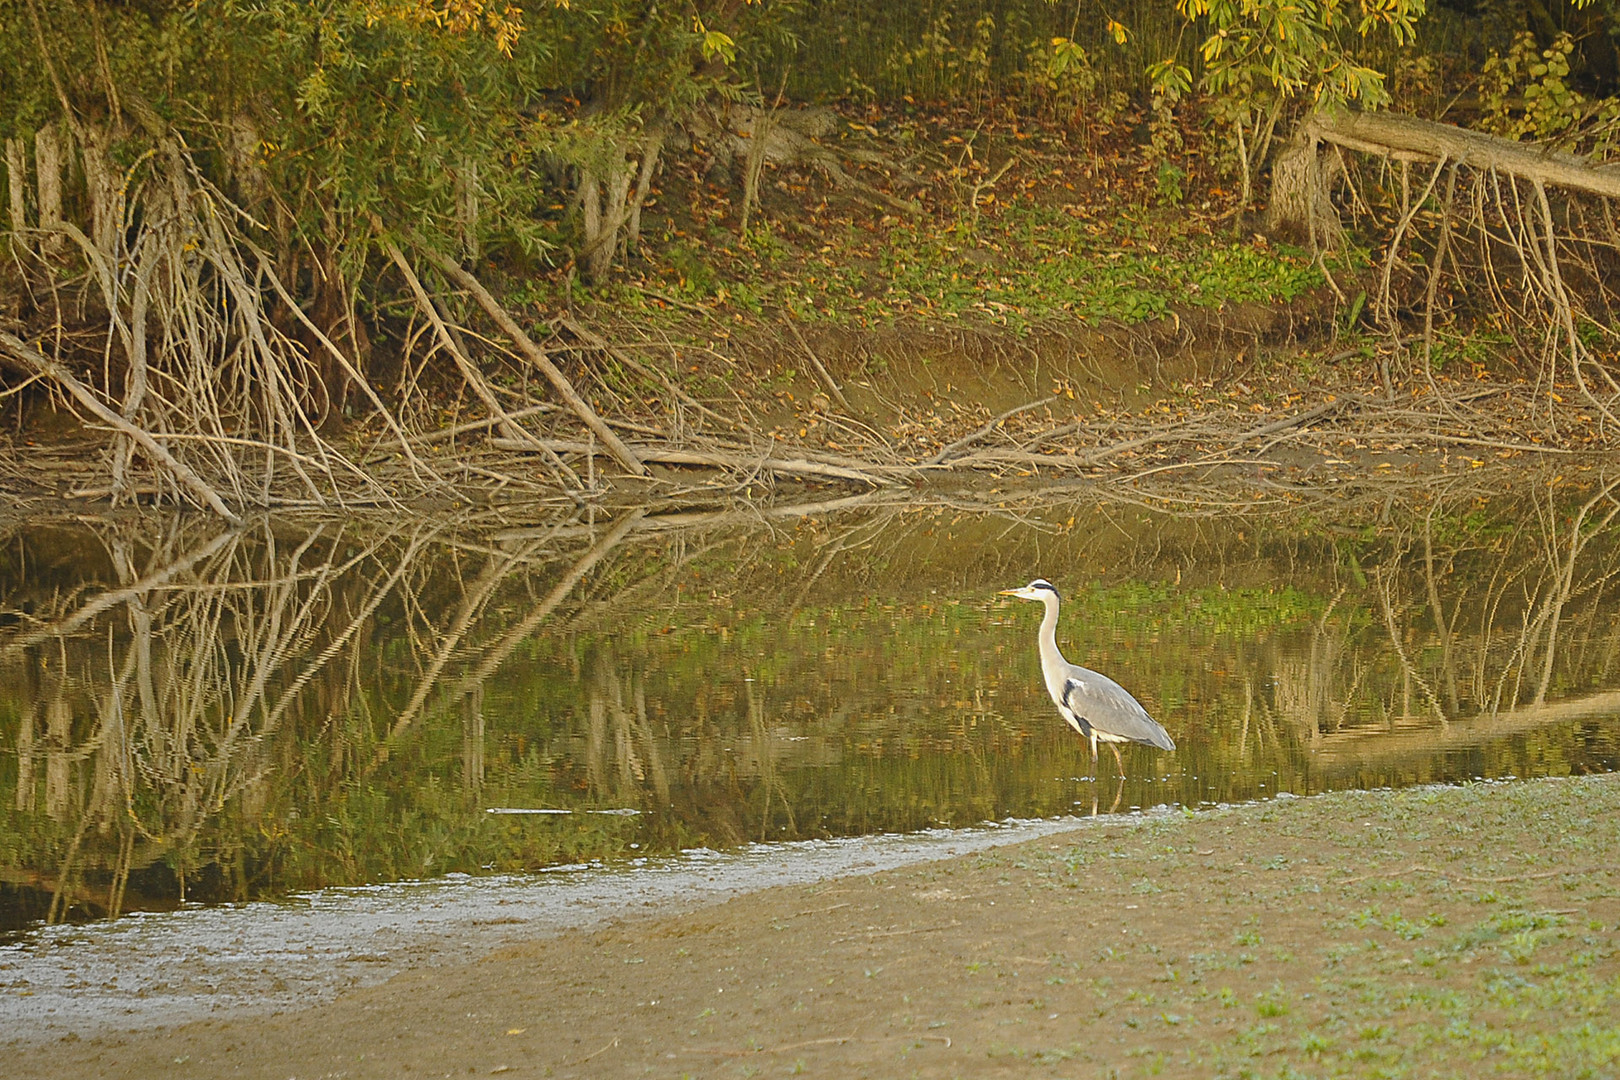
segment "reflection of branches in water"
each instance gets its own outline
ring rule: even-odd
[[[77,811],[78,825],[57,873],[50,918],[62,917],[73,887],[81,847],[90,831],[117,834],[118,854],[106,906],[116,913],[131,869],[173,851],[183,856],[204,820],[259,779],[268,767],[267,742],[286,712],[286,700],[273,700],[271,677],[310,642],[329,616],[329,581],[346,567],[311,554],[326,536],[318,529],[284,556],[277,555],[274,534],[264,534],[271,574],[256,573],[247,535],[229,532],[185,551],[181,529],[145,545],[116,526],[101,539],[120,586],[17,637],[4,653],[40,665],[56,688],[47,707],[47,812],[58,821]],[[72,758],[95,762],[88,789],[76,807],[61,765]],[[33,798],[31,750],[20,753],[18,803],[27,806]],[[125,619],[107,621],[104,630],[81,631],[122,604]]]
[[[62,618],[48,622],[6,643],[0,654],[6,656],[37,644],[49,638],[67,636],[98,615],[147,591],[160,588],[177,576],[185,573],[198,563],[209,558],[232,542],[233,534],[221,533],[186,555],[168,562],[148,577],[123,588],[103,593]]]
[[[599,801],[618,806],[664,808],[670,803],[669,770],[648,718],[644,679],[638,675],[630,675],[630,699],[628,703],[614,656],[603,653],[593,664],[589,697],[587,748],[587,773],[593,794]],[[651,789],[644,795],[643,784]]]
[[[1323,740],[1316,750],[1320,760],[1331,768],[1340,769],[1347,765],[1361,765],[1429,759],[1442,752],[1479,748],[1518,735],[1525,735],[1575,721],[1612,717],[1620,712],[1620,691],[1610,690],[1551,704],[1523,708],[1453,722],[1437,732],[1432,725],[1399,723],[1387,728],[1346,730]]]
[[[777,769],[778,752],[773,731],[765,716],[763,693],[755,678],[746,678],[744,684],[748,721],[748,742],[744,749],[744,761],[758,777],[758,786],[763,802],[759,815],[759,840],[764,841],[769,837],[772,820],[771,807],[773,799],[780,802],[792,835],[798,832],[794,821],[790,795]]]
[[[384,743],[378,749],[371,768],[386,760],[390,749],[418,717],[462,641],[482,615],[497,587],[513,574],[514,569],[536,554],[539,545],[531,541],[510,554],[492,555],[474,588],[464,590],[451,626],[404,709],[393,724]],[[455,703],[472,693],[481,693],[484,683],[509,657],[514,649],[532,633],[563,602],[589,571],[618,546],[642,515],[631,511],[573,564],[543,600],[483,653],[477,667],[465,675],[448,698]]]
[[[1534,518],[1507,528],[1492,522],[1469,524],[1469,515],[1436,504],[1412,525],[1392,528],[1379,561],[1369,571],[1387,662],[1394,661],[1400,694],[1386,709],[1392,717],[1410,717],[1414,689],[1424,711],[1443,722],[1472,715],[1496,715],[1524,704],[1534,709],[1546,701],[1562,670],[1570,688],[1585,684],[1593,665],[1579,658],[1560,667],[1561,650],[1572,641],[1580,650],[1597,637],[1606,587],[1620,572],[1614,543],[1592,546],[1620,513],[1614,494],[1620,480],[1599,484],[1578,507],[1561,507],[1549,487],[1533,492]],[[1302,693],[1286,704],[1311,711],[1312,693]]]
[[[1309,647],[1305,652],[1279,655],[1271,662],[1272,697],[1277,713],[1298,725],[1307,741],[1317,743],[1322,734],[1340,729],[1359,695],[1367,669],[1351,638],[1349,622],[1333,616],[1348,587],[1341,586],[1312,625]],[[1244,733],[1248,730],[1255,697],[1252,680],[1245,680]]]
[[[31,699],[19,724],[17,809],[35,810],[42,760],[46,817],[70,825],[54,877],[38,878],[54,892],[50,918],[61,918],[74,895],[84,895],[82,856],[91,850],[104,866],[112,843],[111,885],[99,895],[98,906],[116,914],[132,869],[164,858],[175,864],[182,893],[203,825],[233,806],[264,807],[264,781],[275,769],[299,768],[277,733],[289,716],[324,727],[366,700],[359,676],[378,610],[389,604],[410,614],[445,607],[424,594],[444,591],[428,558],[445,523],[364,539],[344,525],[318,525],[289,543],[275,528],[222,533],[193,544],[188,526],[180,522],[146,536],[138,526],[115,525],[101,531],[100,545],[118,586],[69,605],[60,595],[0,649],[0,663],[15,664]]]
[[[484,774],[483,698],[486,681],[598,572],[629,592],[661,573],[664,564],[646,549],[620,558],[617,550],[644,515],[632,511],[604,530],[568,535],[556,527],[514,544],[467,543],[450,520],[419,524],[402,533],[325,523],[297,533],[283,526],[209,535],[201,543],[185,521],[113,526],[99,540],[116,586],[91,595],[60,590],[0,646],[0,663],[15,666],[26,701],[18,733],[17,809],[35,813],[42,792],[47,820],[62,823],[54,873],[22,878],[53,890],[52,919],[80,900],[116,913],[131,870],[162,860],[174,865],[182,891],[199,861],[228,857],[217,827],[205,838],[205,826],[233,819],[271,841],[287,833],[273,817],[299,776],[318,797],[341,801],[423,728],[422,717],[456,717],[461,725],[463,790],[477,801]],[[0,601],[19,613],[35,604]],[[87,871],[111,887],[87,885]]]
[[[1241,689],[1210,680],[1204,719],[1189,719],[1194,731],[1226,732],[1207,748],[1224,767],[1238,769],[1276,740],[1314,746],[1410,729],[1416,712],[1430,724],[1474,716],[1514,715],[1585,688],[1612,684],[1620,654],[1620,620],[1615,619],[1610,585],[1620,569],[1614,524],[1618,483],[1603,478],[1581,489],[1537,483],[1523,499],[1486,498],[1468,478],[1358,485],[1335,506],[1324,500],[1295,510],[1311,527],[1301,531],[1270,508],[1165,518],[1145,531],[1139,521],[1093,508],[1093,535],[1116,537],[1109,564],[1128,576],[1207,587],[1214,581],[1270,591],[1287,581],[1327,603],[1303,629],[1232,641],[1220,665],[1247,673]],[[1128,673],[1150,693],[1157,678],[1177,687],[1185,681],[1184,658],[1137,651]],[[1172,609],[1197,600],[1166,600]],[[1253,544],[1233,544],[1247,532]]]
[[[778,769],[791,744],[779,739],[766,707],[765,691],[753,677],[743,677],[741,701],[724,692],[702,702],[697,714],[682,724],[683,739],[671,739],[667,717],[656,727],[648,707],[648,674],[607,645],[595,653],[587,665],[582,756],[592,802],[693,821],[702,820],[732,842],[769,838],[779,815],[793,836],[797,832],[790,792]],[[723,726],[733,733],[722,737],[710,708],[738,714],[727,717]],[[679,777],[679,792],[672,777]]]
[[[704,538],[701,543],[682,534],[671,536],[663,553],[662,568],[605,596],[593,596],[583,602],[564,626],[564,630],[575,631],[617,611],[630,610],[650,610],[660,602],[667,606],[673,603],[670,597],[671,590],[677,590],[689,565],[695,561],[737,547],[742,541],[737,537]]]
[[[1577,588],[1576,575],[1579,557],[1593,536],[1605,529],[1620,512],[1620,502],[1613,494],[1620,480],[1608,483],[1581,506],[1569,526],[1566,539],[1558,536],[1558,518],[1549,489],[1545,510],[1538,498],[1537,505],[1543,524],[1543,545],[1552,579],[1544,602],[1545,644],[1543,665],[1533,704],[1542,705],[1552,679],[1558,639],[1558,630],[1567,605],[1578,595],[1588,592],[1594,593],[1594,604],[1601,594],[1602,588],[1620,569],[1612,567],[1600,575],[1585,577]]]
[[[1025,504],[1017,511],[1041,526],[1001,536],[1004,518],[972,513],[956,498],[906,506],[867,502],[863,510],[796,527],[739,535],[717,522],[688,518],[685,542],[707,552],[725,549],[722,568],[694,566],[689,577],[672,535],[668,575],[656,579],[658,599],[675,606],[693,594],[741,597],[770,624],[786,625],[798,613],[864,596],[879,603],[921,603],[914,585],[958,583],[969,589],[1055,567],[1080,584],[1085,552],[1105,552],[1111,578],[1159,580],[1201,567],[1186,585],[1200,590],[1230,582],[1266,592],[1293,582],[1322,604],[1311,612],[1307,640],[1233,642],[1232,667],[1244,672],[1249,704],[1240,722],[1233,700],[1232,744],[1213,748],[1222,757],[1251,755],[1305,742],[1321,745],[1370,730],[1405,731],[1413,711],[1441,721],[1504,711],[1532,702],[1543,671],[1553,672],[1546,696],[1588,681],[1613,668],[1620,624],[1601,642],[1604,586],[1620,568],[1611,526],[1612,489],[1601,484],[1582,495],[1586,508],[1541,494],[1543,504],[1558,509],[1515,526],[1517,506],[1483,512],[1478,489],[1468,482],[1411,485],[1405,482],[1365,486],[1305,532],[1267,528],[1271,511],[1148,520],[1118,512],[1119,502]],[[1184,683],[1187,657],[1175,650],[1135,652],[1128,668],[1151,695],[1155,679]],[[641,593],[633,605],[594,600],[569,627],[582,634],[608,633],[622,615],[640,615]],[[768,813],[777,799],[759,767],[750,768],[752,806]],[[654,616],[670,626],[683,622],[673,610]],[[1550,536],[1558,558],[1550,561],[1540,549]],[[1170,588],[1165,604],[1183,604]],[[649,519],[654,533],[674,532]],[[1204,693],[1218,701],[1219,683]],[[1558,654],[1548,665],[1549,641]]]
[[[746,546],[736,546],[735,517],[683,515],[688,542],[710,552],[700,535],[736,554],[711,586],[725,595],[746,591],[750,604],[783,619],[812,601],[812,589],[831,597],[903,595],[909,580],[937,583],[954,576],[979,585],[1045,573],[1073,584],[1091,577],[1090,566],[1103,561],[1111,573],[1156,579],[1200,570],[1205,580],[1263,585],[1296,579],[1363,575],[1348,552],[1359,547],[1369,589],[1356,584],[1346,608],[1314,626],[1310,661],[1294,675],[1279,672],[1282,695],[1263,695],[1309,731],[1333,730],[1352,713],[1367,715],[1366,694],[1383,700],[1371,710],[1386,715],[1407,715],[1414,695],[1425,712],[1441,718],[1521,702],[1520,681],[1533,688],[1541,680],[1512,652],[1526,650],[1501,632],[1528,615],[1536,659],[1546,668],[1548,619],[1557,607],[1529,566],[1545,561],[1524,545],[1530,536],[1504,535],[1496,524],[1486,536],[1456,536],[1458,524],[1483,505],[1473,481],[1444,478],[1432,484],[1370,483],[1349,494],[1328,519],[1349,546],[1341,552],[1315,528],[1303,533],[1269,526],[1273,511],[1196,518],[1120,515],[1107,503],[1012,503],[1018,514],[1039,525],[1003,536],[969,498],[932,499],[901,507],[867,499],[863,511],[828,517],[790,532],[750,533]],[[746,585],[767,537],[793,546],[803,568],[785,579],[770,555],[761,562],[768,575]],[[612,622],[613,604],[594,600],[570,626],[585,632]],[[680,603],[680,590],[668,591],[684,558],[676,558],[656,588],[668,604]],[[649,516],[638,529],[674,534],[673,525]],[[1588,510],[1581,537],[1596,537],[1601,519]],[[1383,627],[1376,640],[1366,639],[1362,611]],[[1588,624],[1598,610],[1596,594],[1582,609]],[[1253,522],[1253,542],[1243,543],[1245,522]],[[1606,580],[1602,566],[1585,592]],[[1611,562],[1609,543],[1592,550]],[[1385,667],[1395,664],[1393,698]]]
[[[1435,718],[1443,723],[1448,718],[1437,696],[1422,672],[1409,655],[1405,643],[1405,636],[1398,625],[1397,603],[1394,593],[1401,575],[1381,566],[1373,568],[1377,595],[1391,647],[1400,665],[1404,686],[1417,685]],[[1403,602],[1399,606],[1403,614],[1407,608]],[[1408,707],[1403,704],[1403,715]]]
[[[1435,553],[1433,540],[1434,520],[1438,507],[1431,507],[1423,522],[1424,579],[1431,618],[1440,644],[1442,683],[1445,695],[1443,719],[1445,715],[1456,715],[1459,710],[1458,686],[1454,650],[1453,626],[1454,618],[1448,621],[1445,603],[1441,600],[1435,569]],[[1467,591],[1467,580],[1461,583],[1453,600],[1455,607],[1460,608]]]
[[[1505,712],[1558,694],[1613,666],[1620,627],[1600,644],[1608,583],[1620,569],[1609,528],[1620,509],[1613,482],[1570,500],[1538,488],[1536,513],[1514,527],[1506,514],[1473,522],[1475,488],[1439,485],[1415,496],[1395,485],[1358,489],[1332,512],[1315,505],[1310,530],[1278,531],[1272,510],[1166,517],[1129,499],[928,497],[921,504],[844,498],[820,507],[621,515],[606,526],[576,519],[495,532],[446,520],[397,533],[351,524],[199,535],[193,526],[107,525],[96,537],[112,586],[90,595],[77,582],[56,591],[0,647],[19,697],[17,810],[56,823],[51,855],[57,918],[96,872],[99,907],[117,910],[132,870],[166,858],[185,878],[201,861],[232,858],[225,821],[290,845],[277,814],[300,784],[319,805],[341,807],[352,790],[397,787],[457,756],[435,733],[457,739],[461,783],[449,788],[474,813],[485,784],[486,757],[485,688],[525,643],[552,634],[562,664],[589,655],[581,715],[541,716],[546,738],[576,721],[593,798],[661,810],[735,840],[818,826],[787,800],[794,768],[820,749],[779,737],[797,709],[838,731],[870,722],[855,660],[794,656],[818,681],[816,694],[788,699],[774,692],[784,675],[750,669],[763,682],[716,685],[710,672],[688,714],[668,694],[676,676],[613,641],[629,625],[661,631],[689,650],[718,612],[745,614],[771,640],[842,605],[925,611],[935,588],[964,598],[1041,573],[1081,586],[1105,566],[1115,581],[1161,582],[1167,608],[1233,585],[1262,596],[1286,581],[1316,600],[1294,630],[1218,643],[1244,685],[1209,683],[1190,695],[1232,708],[1228,758],[1298,741],[1329,741],[1373,715],[1394,726],[1413,709],[1444,717]],[[888,679],[933,676],[910,646],[931,641],[879,616],[866,632]],[[975,793],[993,790],[998,722],[951,741],[956,782]],[[1185,686],[1191,669],[1182,650],[1140,648],[1127,660],[1150,696],[1155,678]],[[965,684],[995,686],[995,669],[985,665]]]

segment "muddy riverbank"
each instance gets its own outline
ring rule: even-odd
[[[912,867],[769,889],[669,916],[647,914],[411,971],[319,1007],[78,1040],[12,1043],[7,1050],[9,1076],[716,1076],[791,1074],[842,1076],[1284,1075],[1295,1072],[1438,1075],[1477,1070],[1520,1076],[1610,1076],[1620,1062],[1620,881],[1620,782],[1609,776],[1288,799],[1209,812],[1109,820],[1077,832]]]

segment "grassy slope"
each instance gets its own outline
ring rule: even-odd
[[[1187,308],[1217,309],[1231,302],[1286,303],[1324,282],[1307,255],[1234,227],[1237,209],[1198,150],[1198,133],[1189,131],[1186,190],[1160,191],[1126,125],[1090,134],[989,108],[982,113],[873,108],[838,122],[836,134],[822,141],[837,153],[879,155],[888,165],[849,163],[864,181],[913,203],[917,213],[909,216],[832,184],[809,164],[766,167],[759,208],[746,234],[739,227],[741,191],[704,171],[704,148],[670,159],[646,219],[650,243],[620,281],[632,303],[644,299],[654,310],[676,299],[742,318],[787,312],[800,319],[871,328],[913,316],[972,319],[1020,331],[1047,319],[1134,324]]]

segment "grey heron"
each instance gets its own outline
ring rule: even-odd
[[[1107,743],[1113,751],[1122,777],[1124,772],[1118,744],[1133,742],[1173,751],[1176,745],[1166,731],[1129,692],[1108,676],[1068,662],[1058,649],[1055,632],[1061,600],[1054,585],[1041,577],[1020,588],[999,591],[1002,595],[1043,602],[1045,611],[1038,633],[1039,654],[1046,688],[1061,715],[1076,732],[1090,740],[1094,774],[1097,770],[1099,743]]]

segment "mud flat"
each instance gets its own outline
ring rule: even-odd
[[[606,923],[411,964],[387,981],[272,1015],[242,1011],[178,1026],[9,1042],[7,1075],[349,1077],[426,1075],[615,1076],[1411,1075],[1611,1076],[1620,1065],[1620,779],[1601,776],[1287,799],[1199,813],[1100,819],[1019,842],[895,868],[848,866],[840,876],[770,887],[706,905],[695,894]]]

